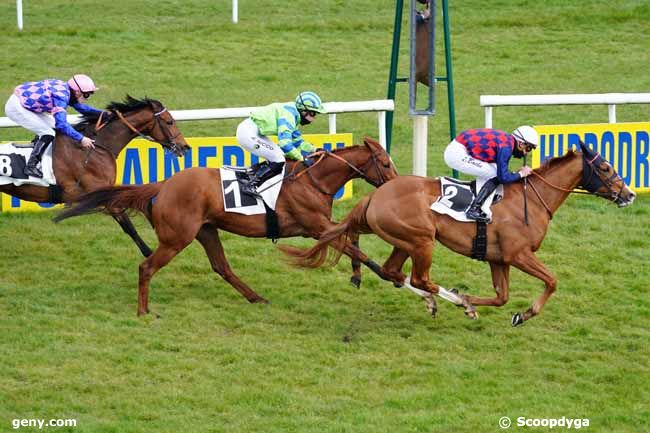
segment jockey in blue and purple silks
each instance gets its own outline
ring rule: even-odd
[[[462,173],[474,176],[485,181],[480,191],[466,212],[467,218],[488,223],[486,215],[480,210],[484,202],[496,188],[500,184],[506,184],[515,182],[529,175],[533,171],[530,167],[524,166],[516,173],[510,172],[508,165],[512,157],[521,158],[538,146],[539,137],[535,129],[530,126],[521,126],[509,134],[499,130],[488,128],[466,130],[457,136],[447,147],[444,154],[444,159],[448,166]]]
[[[93,140],[84,136],[77,131],[67,122],[66,107],[71,106],[80,113],[85,114],[102,113],[99,109],[83,104],[98,89],[90,77],[82,74],[75,74],[67,83],[57,79],[50,79],[34,82],[27,82],[17,86],[5,106],[5,113],[11,120],[36,134],[37,138],[33,141],[34,147],[24,170],[25,175],[42,178],[42,171],[37,167],[48,145],[54,141],[55,135],[55,130],[66,135],[79,142],[82,148],[89,149],[94,147]]]

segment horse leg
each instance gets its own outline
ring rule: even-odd
[[[149,246],[145,243],[137,232],[132,222],[127,214],[123,212],[112,216],[118,223],[126,234],[128,234],[138,247],[143,256],[147,257],[151,256],[152,252]]]
[[[551,295],[556,291],[557,281],[555,277],[535,255],[532,251],[526,251],[516,257],[512,264],[519,269],[524,272],[541,280],[545,283],[545,290],[528,310],[523,314],[518,312],[513,315],[511,322],[513,327],[520,325],[525,321],[531,318],[539,313]]]
[[[407,275],[402,272],[402,267],[409,256],[407,252],[401,249],[394,247],[390,255],[384,263],[381,269],[382,273],[392,281],[396,287],[402,287]]]
[[[429,280],[429,272],[432,261],[432,256],[433,242],[429,241],[420,245],[414,244],[414,248],[409,252],[413,265],[411,272],[410,285],[420,290],[427,292],[427,294],[422,295],[425,301],[426,307],[430,314],[435,318],[437,311],[437,305],[434,296],[438,294],[438,286]],[[396,257],[402,258],[396,252]]]
[[[169,263],[187,244],[181,246],[180,248],[161,243],[153,254],[152,254],[139,265],[139,279],[138,302],[138,316],[149,313],[148,299],[150,280],[157,271]]]
[[[493,285],[496,295],[494,298],[486,298],[469,295],[463,295],[471,304],[476,305],[495,306],[499,307],[504,305],[508,302],[509,296],[509,275],[510,265],[494,263],[490,262],[491,273]]]
[[[361,262],[357,257],[352,257],[351,263],[352,269],[352,276],[350,280],[353,285],[359,288],[361,283]],[[355,248],[359,250],[359,235],[355,233],[350,235],[350,242]]]
[[[236,276],[230,267],[225,255],[218,233],[217,229],[210,225],[206,224],[201,227],[196,237],[204,248],[209,259],[213,270],[217,273],[232,286],[251,303],[267,303],[269,302],[251,289],[242,281]]]

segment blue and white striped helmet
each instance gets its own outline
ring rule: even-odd
[[[295,102],[296,106],[299,111],[313,111],[318,113],[325,114],[326,112],[322,104],[321,98],[315,93],[310,91],[306,91],[300,93],[296,98]]]

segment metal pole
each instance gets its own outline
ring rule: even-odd
[[[454,92],[453,77],[451,53],[450,30],[448,4],[448,0],[442,0],[443,27],[444,31],[445,61],[446,68],[447,86],[448,99],[449,121],[450,141],[456,137],[456,124],[455,113]],[[452,174],[454,178],[458,177],[458,171],[453,169]]]
[[[403,8],[403,0],[397,0],[396,3],[394,28],[391,57],[391,61],[389,73],[387,99],[391,100],[395,99],[397,76],[397,71],[402,20]],[[386,121],[386,149],[389,154],[391,150],[393,118],[393,111],[387,112]]]
[[[19,30],[22,31],[23,29],[23,17],[22,0],[16,0],[17,21],[17,25]]]

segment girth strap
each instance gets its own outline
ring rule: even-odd
[[[487,249],[487,229],[486,231],[487,224],[483,222],[476,221],[476,236],[472,242],[472,249],[471,258],[478,260],[484,261],[486,257]]]

